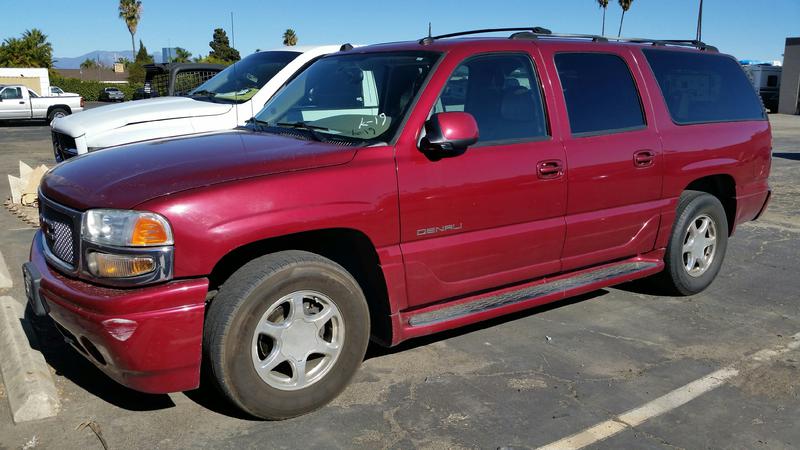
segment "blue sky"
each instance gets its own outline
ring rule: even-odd
[[[234,13],[235,45],[245,56],[258,48],[265,49],[281,46],[281,33],[290,26],[296,30],[301,44],[344,43],[369,43],[412,39],[425,35],[429,20],[433,23],[434,34],[477,28],[539,25],[558,32],[581,33],[600,33],[601,11],[594,0],[521,0],[505,1],[451,0],[361,0],[268,2],[255,0],[243,1],[195,0],[191,2],[167,0],[143,0],[144,10],[137,37],[142,39],[151,53],[167,46],[181,46],[196,54],[208,54],[213,28],[222,27],[230,33],[230,12]],[[32,1],[37,7],[22,7],[19,0],[0,0],[0,6],[15,12],[3,20],[0,39],[18,35],[28,28],[39,27],[49,36],[56,56],[73,57],[95,50],[126,50],[130,48],[130,37],[123,22],[117,18],[117,0]],[[786,36],[800,36],[800,0],[705,0],[704,40],[739,58],[772,60],[781,59]],[[623,35],[656,38],[694,38],[698,0],[635,0],[632,9],[626,14]],[[616,34],[621,11],[615,0],[611,0],[607,15],[607,34]]]

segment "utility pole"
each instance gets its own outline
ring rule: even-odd
[[[697,41],[701,41],[702,33],[702,26],[703,4],[703,0],[700,0],[699,7],[697,25],[696,39]]]

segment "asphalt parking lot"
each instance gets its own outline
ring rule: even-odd
[[[13,425],[4,388],[0,384],[0,448],[103,448],[98,433],[112,449],[143,448],[536,448],[575,435],[593,449],[706,448],[800,448],[800,295],[800,116],[772,115],[774,149],[771,184],[774,194],[769,210],[760,220],[740,227],[730,241],[726,261],[714,285],[699,296],[676,298],[654,294],[640,283],[619,286],[467,328],[412,341],[390,351],[373,347],[352,385],[334,403],[310,415],[282,422],[261,422],[239,415],[208,389],[168,395],[147,395],[128,390],[109,380],[59,339],[48,321],[37,322],[38,345],[54,374],[63,409],[56,418]],[[42,124],[0,125],[0,171],[16,175],[17,162],[52,164],[49,129]],[[0,211],[0,248],[14,280],[14,287],[0,294],[24,300],[19,266],[25,261],[34,230],[4,210]],[[8,185],[2,181],[0,196],[8,198]],[[80,424],[93,421],[95,431]]]

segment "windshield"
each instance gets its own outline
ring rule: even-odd
[[[253,127],[268,132],[287,127],[306,130],[320,140],[326,139],[339,141],[343,138],[353,142],[376,141],[389,142],[402,121],[411,103],[424,83],[439,54],[430,52],[389,52],[383,53],[349,54],[326,57],[314,63],[292,81],[265,105],[264,109],[256,115]]]
[[[223,101],[235,103],[241,103],[250,99],[273,77],[301,53],[290,51],[275,51],[273,52],[261,52],[253,54],[228,67],[190,92],[190,96],[200,100]]]

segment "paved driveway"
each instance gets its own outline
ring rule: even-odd
[[[5,401],[0,401],[0,447],[19,448],[35,436],[40,447],[101,449],[98,437],[88,428],[75,430],[83,421],[94,420],[110,448],[333,448],[460,448],[539,447],[599,425],[590,433],[575,436],[590,448],[800,448],[800,354],[791,338],[800,331],[800,212],[800,117],[772,116],[775,138],[772,185],[775,193],[769,211],[760,221],[742,226],[730,242],[727,258],[717,281],[705,293],[685,299],[654,295],[638,283],[610,288],[542,308],[415,341],[391,350],[373,348],[353,384],[331,405],[315,413],[285,422],[258,422],[237,414],[207,390],[158,396],[135,393],[111,382],[60,341],[47,322],[38,325],[42,350],[53,369],[64,409],[56,419],[12,426]],[[49,161],[50,153],[45,126],[0,127],[0,168],[9,172],[19,158],[34,163]],[[4,211],[0,211],[0,246],[16,278],[33,233]],[[9,295],[23,299],[18,283]],[[7,197],[7,185],[0,192]]]

